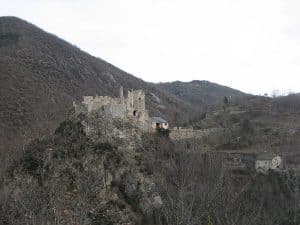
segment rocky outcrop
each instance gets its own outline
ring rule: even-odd
[[[15,163],[9,170],[7,175],[1,183],[0,220],[1,224],[118,224],[149,224],[154,222],[155,213],[162,205],[162,199],[156,191],[156,187],[152,177],[143,172],[143,159],[138,150],[141,146],[141,131],[128,121],[103,119],[101,115],[94,114],[88,117],[84,116],[71,118],[60,125],[53,136],[32,142],[27,148],[20,160]]]

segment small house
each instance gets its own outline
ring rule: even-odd
[[[255,168],[256,172],[266,174],[271,170],[276,171],[280,171],[283,167],[283,161],[281,156],[271,153],[264,153],[257,156],[255,162]]]
[[[169,128],[169,125],[167,121],[160,117],[151,117],[150,120],[151,124],[151,128],[154,129],[160,128],[167,129]]]

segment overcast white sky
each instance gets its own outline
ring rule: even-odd
[[[236,88],[250,93],[261,94],[277,89],[284,91],[290,90],[300,92],[300,0],[125,0],[0,0],[0,16],[12,15],[22,18],[37,25],[47,31],[55,34],[95,56],[99,57],[144,80],[154,82],[179,80],[183,81],[198,80],[207,80]]]

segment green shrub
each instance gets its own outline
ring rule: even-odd
[[[201,217],[201,224],[206,225],[214,225],[213,220],[211,216],[208,212],[206,212],[202,214]]]
[[[27,173],[35,177],[39,177],[40,175],[41,169],[43,165],[43,160],[41,156],[42,152],[43,153],[45,146],[45,142],[40,140],[36,140],[38,141],[33,141],[26,149],[20,161],[20,164],[23,170]]]
[[[254,129],[250,121],[251,120],[245,119],[244,119],[242,123],[240,125],[241,130],[242,134],[252,134],[254,133]]]
[[[160,128],[156,128],[156,131],[159,136],[165,137],[169,137],[170,130],[168,129]]]
[[[75,136],[84,135],[84,132],[82,124],[78,121],[79,122],[75,122],[67,120],[65,121],[63,121],[55,131],[56,136],[57,135],[68,136]]]
[[[99,143],[94,146],[94,152],[97,153],[102,153],[108,151],[113,151],[113,147],[110,143],[104,142],[106,143]]]
[[[100,209],[97,211],[93,213],[90,213],[86,216],[89,218],[90,222],[91,225],[114,225],[113,218],[109,218],[106,214],[106,210],[108,209],[103,208],[105,209]]]

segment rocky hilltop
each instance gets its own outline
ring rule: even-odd
[[[11,166],[6,177],[1,183],[1,192],[6,194],[1,195],[0,220],[1,224],[87,224],[152,224],[155,220],[155,215],[162,206],[162,200],[157,190],[153,175],[147,173],[145,168],[145,159],[141,153],[143,147],[142,136],[143,132],[130,121],[115,118],[108,120],[102,113],[94,112],[87,115],[78,115],[72,114],[66,121],[62,122],[53,135],[33,142],[27,147],[21,159]]]

